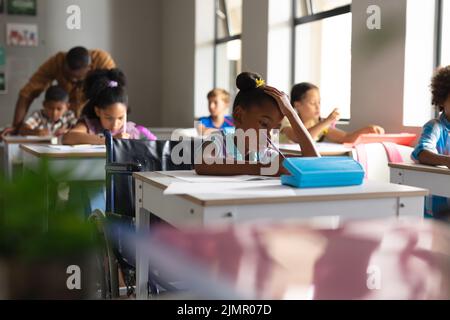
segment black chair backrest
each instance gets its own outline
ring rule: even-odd
[[[106,174],[106,189],[107,194],[106,201],[106,208],[107,212],[113,212],[117,214],[131,217],[135,217],[135,205],[134,201],[135,197],[134,182],[132,177],[132,173],[138,171],[146,172],[155,171],[193,170],[194,166],[194,153],[195,149],[200,142],[193,140],[171,141],[154,141],[113,139],[109,132],[105,132],[107,153]],[[180,164],[180,159],[173,159],[172,152],[185,161]],[[121,168],[117,170],[109,170],[112,166],[116,165]]]

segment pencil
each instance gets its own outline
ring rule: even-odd
[[[278,147],[276,147],[274,143],[267,137],[266,136],[268,143],[269,141],[269,143],[275,150],[276,151],[279,153],[282,158],[286,160],[287,159],[285,155],[280,151]]]

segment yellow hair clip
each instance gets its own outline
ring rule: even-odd
[[[265,85],[265,81],[262,79],[256,79],[256,88],[259,88]]]

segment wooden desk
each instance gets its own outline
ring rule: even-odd
[[[242,182],[239,187],[233,190],[228,183],[217,183],[215,190],[220,190],[224,193],[195,194],[196,183],[192,183],[192,193],[181,195],[164,195],[164,191],[170,184],[181,180],[156,172],[151,173],[135,173],[136,189],[136,217],[137,231],[147,231],[149,224],[150,212],[177,228],[198,226],[197,227],[228,224],[238,224],[246,222],[275,221],[308,218],[322,216],[335,216],[345,220],[411,216],[423,217],[424,196],[428,194],[427,190],[417,188],[385,183],[367,182],[361,186],[338,188],[308,189],[296,189],[281,185],[279,179],[255,182]],[[138,250],[137,257],[137,290],[138,298],[145,298],[148,266],[148,262],[142,259]]]
[[[389,164],[391,175],[391,182],[396,184],[412,186],[428,189],[432,195],[436,195],[446,197],[450,197],[450,170],[445,167],[437,167],[414,164],[393,164]]]
[[[12,179],[13,175],[14,166],[22,164],[22,152],[20,148],[20,144],[45,144],[56,143],[57,138],[51,137],[22,136],[7,136],[3,139],[4,141],[4,169],[5,175],[8,179]]]
[[[354,157],[353,153],[354,149],[345,146],[341,144],[327,143],[317,143],[316,145],[319,152],[322,156],[345,156]],[[298,155],[302,155],[300,147],[298,144],[280,144],[279,148],[281,152],[287,154]]]

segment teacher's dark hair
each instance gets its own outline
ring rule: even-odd
[[[66,55],[66,63],[70,70],[77,71],[88,67],[90,63],[90,57],[89,52],[86,48],[82,47],[73,47]]]

